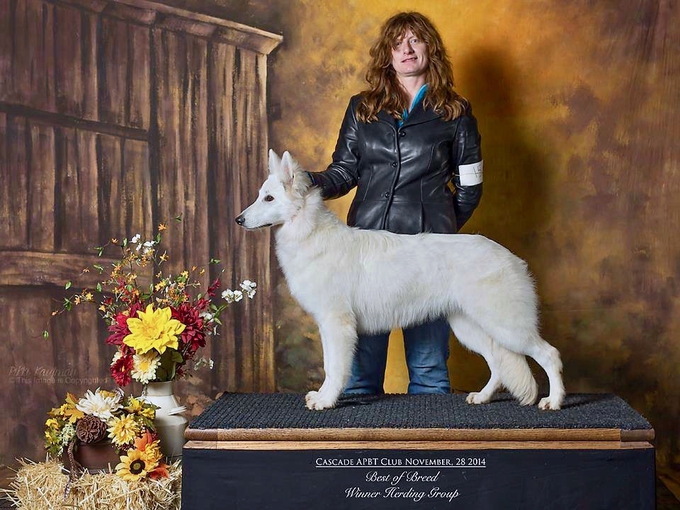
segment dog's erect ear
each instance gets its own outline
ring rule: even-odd
[[[312,184],[312,182],[307,172],[305,172],[293,158],[288,151],[285,151],[282,157],[281,163],[282,173],[285,174],[285,186],[295,193],[302,197],[304,196]]]
[[[281,159],[278,155],[274,150],[270,149],[269,152],[269,170],[270,174],[278,172],[281,166]]]
[[[284,151],[281,161],[282,179],[284,182],[288,183],[292,182],[294,175],[295,171],[298,166],[297,162],[294,160],[288,151]]]

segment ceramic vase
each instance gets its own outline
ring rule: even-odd
[[[187,420],[183,414],[187,409],[180,405],[173,392],[173,382],[168,382],[153,382],[146,385],[141,398],[148,402],[157,406],[155,420],[156,431],[159,437],[161,450],[164,455],[170,459],[181,457],[184,443],[184,431],[187,425]]]

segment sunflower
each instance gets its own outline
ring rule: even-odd
[[[108,432],[115,445],[122,445],[129,444],[136,438],[139,431],[139,425],[135,420],[133,415],[124,415],[126,416],[112,418],[109,422]]]
[[[137,354],[144,354],[154,349],[160,354],[164,353],[167,348],[178,349],[178,336],[184,331],[185,326],[177,320],[172,318],[172,312],[170,308],[161,308],[154,310],[153,305],[149,304],[144,312],[138,312],[138,317],[127,319],[127,325],[130,331],[129,335],[125,336],[123,342],[130,347],[134,348]]]
[[[126,455],[121,457],[121,462],[116,467],[116,474],[127,481],[134,482],[146,477],[150,466],[147,465],[144,453],[137,450],[130,450]]]

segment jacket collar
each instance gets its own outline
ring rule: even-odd
[[[401,127],[402,130],[405,127],[431,121],[440,118],[440,116],[430,108],[425,109],[423,106],[423,101],[420,101],[413,109]],[[398,129],[396,120],[389,114],[381,110],[377,115],[379,121],[386,123],[393,127],[395,130]]]
[[[431,121],[440,118],[440,115],[430,108],[424,109],[424,101],[420,101],[411,111],[409,115],[406,119],[402,125],[402,128],[412,125],[419,124]]]

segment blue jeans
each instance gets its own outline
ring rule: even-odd
[[[450,385],[447,364],[449,353],[449,340],[450,328],[447,320],[442,319],[404,329],[405,354],[409,375],[408,394],[436,393],[450,393]],[[346,395],[377,395],[385,393],[383,388],[387,357],[389,332],[375,335],[359,335],[350,378],[345,390]]]

